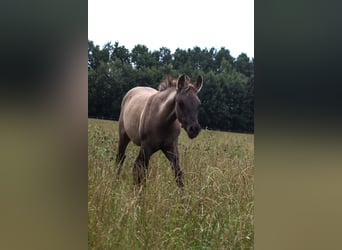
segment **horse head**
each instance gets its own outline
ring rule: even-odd
[[[201,89],[203,85],[203,80],[202,76],[198,76],[196,82],[192,83],[189,77],[184,74],[178,78],[176,85],[177,90],[176,99],[176,105],[175,109],[177,118],[191,139],[195,138],[200,132],[201,128],[198,122],[198,114],[201,102],[197,95]]]

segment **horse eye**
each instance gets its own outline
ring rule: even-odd
[[[178,103],[181,108],[184,106],[184,103],[181,99]]]

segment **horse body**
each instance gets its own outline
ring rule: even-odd
[[[125,149],[130,141],[140,147],[139,154],[135,162],[133,170],[134,183],[139,184],[146,179],[145,177],[150,157],[155,151],[162,150],[170,162],[175,174],[177,184],[183,187],[182,172],[179,162],[178,151],[178,137],[180,133],[181,125],[186,130],[190,138],[196,137],[200,130],[197,118],[198,113],[199,101],[196,93],[202,88],[202,77],[198,78],[195,84],[190,84],[190,79],[186,75],[181,75],[177,81],[168,79],[163,83],[164,89],[158,91],[152,88],[146,87],[136,87],[127,92],[122,101],[121,110],[119,121],[119,143],[117,156],[116,160],[119,165],[118,174],[125,158]]]
[[[122,102],[122,110],[120,114],[119,122],[122,123],[122,128],[128,136],[137,146],[141,146],[141,139],[139,131],[139,127],[141,123],[142,115],[144,113],[144,109],[149,99],[152,95],[156,94],[157,90],[147,87],[136,87],[127,92]],[[119,131],[122,132],[124,131]]]

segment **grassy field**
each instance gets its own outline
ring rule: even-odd
[[[138,151],[138,147],[130,143],[126,152],[127,157],[119,179],[116,178],[115,167],[115,156],[117,148],[118,134],[118,122],[89,119],[88,128],[88,245],[90,249],[253,249],[254,239],[254,178],[253,174],[254,164],[254,136],[243,134],[203,130],[197,138],[190,140],[183,130],[179,139],[179,149],[181,164],[184,174],[185,188],[182,192],[176,185],[170,165],[161,152],[154,153],[150,161],[149,173],[146,187],[139,196],[133,186],[132,167]]]

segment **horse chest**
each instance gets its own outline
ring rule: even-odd
[[[152,128],[152,127],[144,131],[141,131],[141,140],[146,144],[159,148],[165,144],[169,144],[175,141],[178,137],[180,133],[180,126],[177,125],[179,124],[173,124],[170,126],[161,126]]]

